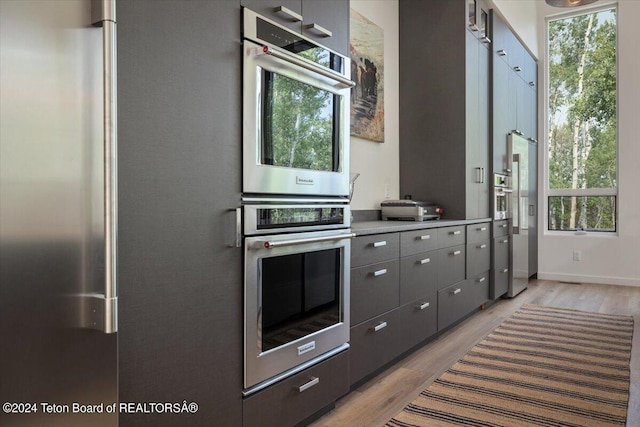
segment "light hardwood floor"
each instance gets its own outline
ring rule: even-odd
[[[337,402],[335,409],[312,424],[313,427],[367,427],[382,426],[477,343],[522,305],[526,303],[606,313],[634,315],[635,324],[632,348],[630,396],[627,427],[640,427],[640,315],[640,287],[634,287],[568,283],[538,280],[532,280],[528,289],[513,299],[502,299],[485,310],[478,312],[436,339],[384,371]]]

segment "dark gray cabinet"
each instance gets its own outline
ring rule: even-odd
[[[399,262],[397,258],[390,260],[357,268],[351,269],[351,303],[350,301],[351,311],[350,319],[352,325],[356,325],[374,316],[398,307],[399,301]]]
[[[433,200],[445,207],[445,218],[468,219],[489,217],[489,160],[489,46],[467,24],[468,4],[466,0],[440,0],[426,2],[399,0],[400,53],[400,140],[400,191],[402,195],[411,195],[415,200]]]
[[[189,415],[153,414],[119,414],[119,426],[174,426],[181,423],[196,426],[221,425],[242,426],[242,251],[231,246],[226,229],[235,221],[228,211],[239,206],[241,186],[241,95],[240,2],[223,0],[205,2],[136,0],[118,2],[118,118],[119,240],[118,244],[119,332],[119,400],[123,402],[181,402],[185,399],[199,404],[198,412]]]
[[[490,299],[494,300],[507,293],[510,277],[511,253],[511,241],[509,220],[502,220],[493,222],[493,229],[492,234],[493,238],[491,264],[491,277],[489,293]]]
[[[283,1],[265,0],[241,0],[242,6],[246,7],[317,42],[344,55],[349,55],[349,0],[287,0]]]

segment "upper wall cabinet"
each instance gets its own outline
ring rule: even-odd
[[[246,7],[321,44],[344,55],[349,55],[349,0],[242,0],[241,5]]]
[[[489,111],[490,105],[489,80],[490,42],[484,27],[489,12],[482,0],[440,0],[426,1],[399,0],[400,72],[400,191],[402,195],[410,195],[417,200],[433,201],[443,206],[446,218],[467,219],[489,217]]]

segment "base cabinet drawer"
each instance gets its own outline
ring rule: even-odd
[[[465,273],[466,255],[465,245],[460,245],[438,250],[438,286],[441,288],[465,279],[466,275]]]
[[[399,249],[400,243],[399,233],[389,233],[387,234],[371,235],[359,236],[352,240],[351,247],[351,268],[362,266],[396,258],[398,258],[400,253]]]
[[[492,236],[495,238],[495,237],[504,236],[508,235],[510,230],[509,229],[510,225],[509,220],[498,220],[500,221],[495,221],[493,224]]]
[[[508,267],[504,267],[500,268],[494,268],[491,273],[491,276],[490,299],[494,300],[507,293],[509,284],[510,271]]]
[[[444,248],[464,244],[466,240],[465,230],[465,226],[457,226],[455,227],[446,227],[437,229],[438,248]]]
[[[350,364],[350,381],[352,385],[393,359],[401,352],[399,346],[400,336],[399,309],[396,309],[351,328],[350,336],[350,347],[349,352]]]
[[[350,319],[351,325],[356,325],[361,322],[370,318],[398,307],[399,305],[399,259],[395,260],[369,265],[351,270],[351,281],[350,285],[351,291],[350,296],[351,315]]]
[[[244,399],[243,404],[243,427],[269,427],[292,426],[300,422],[334,402],[349,391],[348,369],[349,357],[349,350],[347,350],[277,383]]]
[[[420,297],[437,291],[438,287],[438,275],[437,252],[433,251],[407,257],[400,260],[400,305],[406,304]]]
[[[490,240],[489,240],[467,244],[467,277],[469,277],[490,269],[491,265],[491,245]]]
[[[491,238],[490,234],[491,232],[489,223],[481,223],[477,224],[471,224],[466,226],[467,243],[473,243],[482,242]]]
[[[401,351],[403,352],[410,349],[416,345],[434,335],[437,331],[437,292],[433,292],[425,297],[417,299],[400,307],[401,345]]]
[[[462,281],[438,291],[438,331],[442,330],[454,323],[462,316],[460,308],[465,304],[465,300],[472,298],[469,291],[466,281]]]
[[[437,229],[426,229],[421,230],[402,232],[400,235],[400,256],[403,257],[438,249]]]
[[[468,302],[470,304],[464,308],[463,316],[474,310],[489,301],[490,277],[490,271],[487,269],[486,271],[476,274],[468,279],[471,296]]]

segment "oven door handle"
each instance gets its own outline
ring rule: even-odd
[[[266,54],[285,61],[326,77],[338,82],[340,87],[345,88],[351,88],[356,86],[356,83],[349,79],[335,72],[322,68],[291,55],[284,53],[269,46],[265,45],[262,49],[262,54]]]
[[[262,247],[266,249],[270,249],[279,247],[296,245],[310,243],[339,240],[346,239],[352,239],[357,235],[354,233],[346,233],[348,234],[343,234],[327,236],[308,238],[297,239],[277,241],[263,241],[257,243],[262,243]]]

